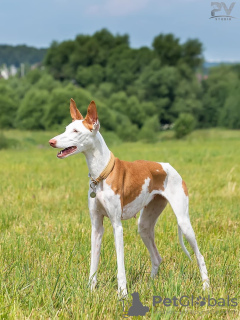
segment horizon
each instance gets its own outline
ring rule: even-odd
[[[205,64],[206,63],[221,63],[223,64],[228,63],[232,63],[232,64],[236,63],[240,63],[240,59],[238,60],[230,60],[208,59],[205,58],[204,53],[203,55]],[[42,49],[46,50],[49,49],[49,48],[51,44],[47,47],[39,47],[31,45],[25,44],[27,43],[12,44],[4,43],[0,43],[0,46],[10,46],[14,47],[21,46],[26,46],[30,48]],[[66,41],[73,40],[75,39],[65,39],[60,42]],[[129,46],[132,48],[137,49],[142,47],[135,48],[137,47],[131,47],[131,43],[129,43]],[[150,46],[148,48],[152,49],[152,46]],[[141,46],[143,47],[147,47],[148,46]]]

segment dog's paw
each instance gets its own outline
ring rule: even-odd
[[[156,278],[156,277],[158,274],[159,267],[155,268],[152,268],[151,275],[150,275],[152,279]]]
[[[207,279],[203,281],[203,289],[204,291],[209,289],[210,288],[210,284],[209,279]]]
[[[126,288],[119,288],[118,290],[118,294],[119,298],[123,298],[123,297],[127,296],[128,293]]]
[[[92,292],[96,287],[97,283],[97,280],[93,278],[91,278],[88,283],[88,286]]]

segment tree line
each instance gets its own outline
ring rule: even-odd
[[[9,45],[0,45],[0,66],[4,64],[8,66],[13,65],[17,67],[19,67],[21,63],[25,63],[31,65],[42,61],[46,55],[47,49],[43,48],[39,49],[32,47],[24,45],[19,45],[15,46]]]
[[[38,69],[31,71],[23,78],[14,77],[7,80],[0,80],[0,128],[16,128],[32,130],[55,129],[69,123],[69,115],[68,104],[71,97],[75,99],[80,110],[84,114],[89,102],[94,99],[97,103],[102,128],[108,131],[112,131],[124,140],[135,140],[142,138],[154,139],[155,133],[162,126],[176,123],[189,119],[189,128],[194,124],[198,128],[221,126],[234,129],[240,128],[240,118],[238,105],[240,101],[240,65],[222,66],[211,68],[209,74],[204,77],[202,72],[203,56],[203,45],[196,39],[191,39],[181,44],[179,39],[171,34],[160,34],[153,39],[152,48],[144,47],[134,49],[130,47],[128,35],[113,35],[108,30],[104,29],[92,35],[78,35],[75,40],[65,41],[60,43],[54,42],[47,51],[43,62],[44,70]]]

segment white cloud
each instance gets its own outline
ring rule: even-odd
[[[104,4],[100,5],[93,5],[89,6],[86,10],[87,14],[96,15],[104,15],[119,16],[123,16],[141,11],[143,9],[149,4],[151,0],[107,0]]]

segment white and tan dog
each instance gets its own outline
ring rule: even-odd
[[[104,230],[103,221],[104,216],[108,217],[112,223],[114,234],[117,257],[118,273],[118,292],[123,295],[127,294],[124,260],[123,230],[121,221],[134,217],[141,210],[138,222],[138,228],[140,235],[150,254],[152,265],[151,277],[154,277],[157,273],[162,260],[154,242],[154,227],[159,216],[169,201],[176,216],[178,225],[179,239],[183,250],[191,260],[190,256],[184,245],[182,234],[183,233],[191,246],[196,256],[203,283],[203,289],[210,286],[204,259],[199,250],[193,229],[190,222],[188,210],[188,193],[186,185],[179,174],[170,164],[140,160],[132,162],[123,161],[115,158],[108,148],[102,136],[99,132],[99,124],[96,106],[94,100],[90,103],[85,119],[79,111],[73,99],[70,100],[70,111],[73,122],[66,127],[65,132],[48,141],[52,147],[65,149],[58,153],[57,157],[62,159],[80,152],[85,155],[91,179],[88,197],[88,202],[92,224],[91,243],[91,263],[89,280],[92,290],[97,284],[97,271],[99,260],[101,242]]]

